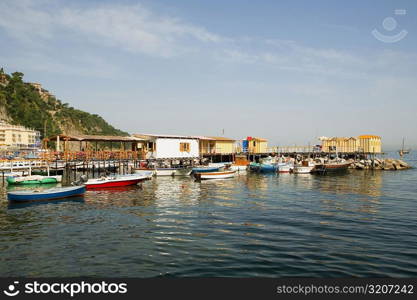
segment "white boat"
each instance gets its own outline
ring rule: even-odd
[[[230,170],[240,172],[246,172],[248,167],[244,165],[236,165],[232,164],[229,169]]]
[[[234,177],[236,175],[236,171],[219,171],[217,172],[209,172],[199,173],[195,173],[194,176],[197,180],[216,179],[225,179]]]
[[[295,167],[291,164],[287,163],[278,163],[277,168],[278,173],[290,173],[294,168]]]
[[[309,161],[301,161],[303,162],[299,165],[295,165],[293,169],[293,173],[298,174],[306,174],[311,173],[311,171],[315,168],[315,164],[313,162]]]
[[[144,168],[139,168],[134,170],[134,173],[137,174],[144,171],[152,171],[154,175],[159,176],[188,176],[192,173],[192,168],[191,168],[185,167],[187,168],[153,168],[155,169],[149,168],[150,169]]]

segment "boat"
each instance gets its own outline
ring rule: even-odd
[[[260,166],[261,164],[255,162],[251,162],[249,165],[249,170],[251,171],[258,172],[260,170]]]
[[[198,180],[217,179],[225,179],[234,177],[236,175],[236,171],[232,171],[224,171],[210,172],[194,173],[194,177]]]
[[[90,189],[117,187],[135,185],[140,182],[151,178],[153,174],[152,172],[149,172],[145,174],[132,174],[113,176],[104,176],[100,178],[87,180],[84,184],[89,189]]]
[[[295,174],[307,174],[312,172],[315,167],[315,165],[313,162],[309,161],[302,161],[301,164],[297,165],[294,165],[293,172]]]
[[[236,154],[234,163],[231,164],[229,168],[230,170],[234,170],[238,172],[246,172],[250,163],[247,159],[246,155],[237,155]]]
[[[402,147],[398,152],[400,156],[401,157],[406,154],[409,154],[411,150],[409,149],[405,149],[404,146],[405,139],[403,137],[402,146]]]
[[[333,162],[327,162],[320,164],[316,164],[316,165],[313,172],[316,173],[322,174],[330,172],[342,172],[347,171],[347,170],[351,164],[351,163],[344,161],[335,161]]]
[[[259,170],[261,173],[276,172],[277,168],[277,165],[275,164],[260,164],[259,166]]]
[[[52,176],[30,175],[32,176],[8,176],[6,180],[8,184],[13,185],[18,185],[37,184],[43,184],[58,183],[62,181],[62,175]]]
[[[290,173],[293,169],[294,167],[295,166],[289,163],[278,163],[277,166],[277,172],[280,173]]]
[[[245,172],[247,170],[248,166],[244,165],[237,165],[233,164],[228,168],[231,170],[239,172]]]
[[[214,172],[219,171],[220,167],[218,166],[200,166],[196,167],[193,167],[192,170],[193,173],[199,173],[210,172]]]
[[[86,188],[83,184],[82,186],[75,186],[54,188],[41,190],[41,189],[8,192],[7,195],[9,201],[19,202],[38,201],[44,201],[71,197],[80,196],[84,195]]]
[[[192,168],[188,167],[181,167],[165,168],[158,167],[154,168],[139,168],[135,169],[134,173],[139,174],[144,171],[149,171],[153,173],[154,175],[159,176],[188,176],[192,173]]]

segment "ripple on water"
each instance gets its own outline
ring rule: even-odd
[[[88,192],[82,200],[15,207],[8,207],[3,188],[0,204],[0,276],[132,276],[146,277],[159,276],[219,276],[240,277],[263,276],[271,277],[302,276],[323,277],[376,276],[408,277],[417,275],[417,215],[415,182],[417,178],[416,168],[405,172],[369,172],[353,171],[341,176],[308,176],[246,174],[230,180],[197,182],[189,178],[157,178],[138,186],[115,190]]]

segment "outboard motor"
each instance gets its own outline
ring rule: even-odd
[[[79,180],[72,182],[71,185],[75,186],[79,186],[84,184],[84,183],[88,181],[88,179],[86,175],[81,175]]]

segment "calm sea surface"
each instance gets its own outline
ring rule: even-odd
[[[117,277],[190,276],[272,277],[305,276],[311,277],[382,276],[402,277],[417,276],[417,169],[402,171],[351,171],[347,174],[335,176],[273,174],[269,175],[249,174],[226,180],[196,182],[190,178],[157,178],[134,187],[116,190],[88,191],[83,199],[27,206],[8,206],[5,187],[1,188],[0,209],[0,276],[94,276]],[[415,151],[405,159],[417,167],[417,157]]]

